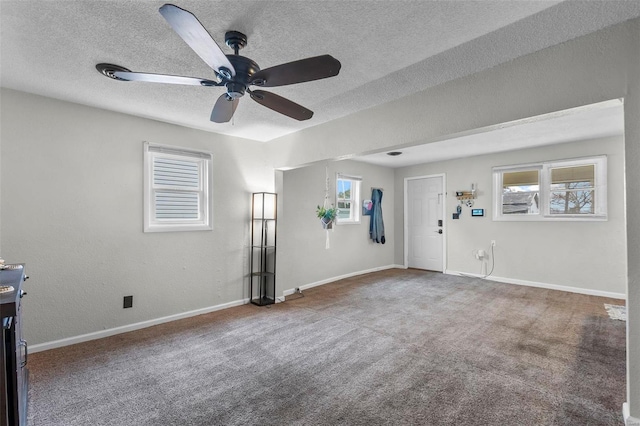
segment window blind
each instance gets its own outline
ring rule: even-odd
[[[148,145],[148,151],[150,152],[167,154],[176,155],[183,157],[190,157],[206,159],[210,159],[212,158],[211,154],[206,152],[192,151],[188,150],[156,145]]]
[[[593,185],[595,178],[595,165],[591,164],[589,165],[571,167],[553,168],[551,170],[551,184],[564,183],[587,182]]]
[[[539,185],[539,179],[538,170],[530,170],[526,171],[504,172],[503,175],[503,187],[518,186]]]
[[[197,193],[171,192],[163,192],[159,191],[155,193],[155,215],[157,219],[198,219],[199,215],[199,202]]]
[[[154,200],[156,219],[199,219],[200,201],[198,191],[201,186],[199,160],[178,159],[169,157],[159,156],[153,158],[153,184],[156,189]]]
[[[212,230],[212,201],[211,197],[212,179],[212,154],[208,152],[154,144],[144,142],[144,232],[163,232]]]
[[[166,157],[154,157],[153,166],[153,172],[154,186],[186,187],[197,188],[200,186],[199,171],[199,165],[197,161],[180,160]]]

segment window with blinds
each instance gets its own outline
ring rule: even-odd
[[[493,169],[494,179],[494,220],[607,220],[607,187],[606,156],[588,158],[555,161],[518,166],[497,167]]]
[[[549,204],[550,214],[595,214],[595,164],[589,164],[587,165],[551,168],[550,197]]]
[[[145,195],[144,232],[184,231],[189,230],[211,230],[211,206],[210,187],[212,157],[210,153],[177,148],[145,143],[144,155],[145,159]]]
[[[540,178],[538,169],[530,170],[504,171],[502,175],[502,215],[516,215],[539,214],[539,200]]]

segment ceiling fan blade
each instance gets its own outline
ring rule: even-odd
[[[224,123],[229,121],[232,117],[237,107],[238,103],[238,99],[229,100],[226,93],[219,97],[215,104],[211,114],[210,121],[218,123]]]
[[[171,4],[165,4],[158,10],[173,29],[191,48],[206,63],[213,69],[218,72],[221,67],[228,69],[231,76],[235,76],[235,69],[226,56],[208,32],[194,15],[188,11]]]
[[[111,74],[118,80],[133,81],[138,81],[158,83],[176,84],[183,85],[210,86],[216,86],[221,85],[216,81],[191,77],[158,74],[120,71],[115,71]]]
[[[287,99],[273,93],[259,90],[250,91],[251,98],[262,105],[275,111],[300,121],[307,120],[313,116],[313,111],[306,108]]]
[[[316,80],[336,76],[339,72],[342,64],[336,59],[329,55],[322,55],[291,62],[268,68],[259,71],[253,75],[250,84],[265,87],[270,87],[286,85]]]

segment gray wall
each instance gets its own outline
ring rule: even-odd
[[[626,294],[626,233],[624,205],[624,142],[622,137],[577,142],[434,163],[397,169],[396,182],[395,263],[404,264],[403,223],[404,178],[446,173],[447,191],[446,205],[447,271],[480,274],[483,266],[472,254],[473,250],[482,249],[490,252],[490,240],[496,240],[494,277],[578,288],[598,292]],[[492,167],[600,155],[607,154],[608,218],[607,222],[493,222]],[[470,190],[472,182],[477,184],[477,197],[473,208],[485,208],[485,218],[471,217],[469,208],[464,206],[460,219],[453,220],[451,214],[459,203],[455,197],[455,190]]]
[[[115,326],[242,297],[242,283],[246,250],[248,216],[235,210],[248,210],[248,191],[268,189],[274,178],[262,162],[264,147],[250,143],[234,144],[235,140],[39,98],[2,91],[2,255],[9,260],[25,260],[34,264],[32,290],[43,294],[33,297],[27,314],[38,322],[26,330],[33,342]],[[640,223],[640,120],[640,22],[634,20],[528,55],[478,73],[446,83],[408,97],[284,137],[267,144],[277,166],[298,166],[355,154],[444,139],[458,133],[492,125],[617,98],[625,98],[625,142],[628,274],[628,399],[633,417],[640,417]],[[152,240],[141,234],[141,147],[141,140],[210,148],[216,157],[217,175],[232,187],[215,187],[215,229],[209,238],[197,233]],[[136,302],[149,304],[126,312],[120,308],[123,293],[138,290]],[[171,284],[197,282],[193,293],[176,294]],[[285,277],[292,266],[282,266],[278,276]],[[54,194],[61,190],[68,191],[59,202]],[[68,266],[76,267],[75,275],[66,271]],[[86,166],[80,157],[94,166]]]
[[[246,279],[251,191],[274,190],[273,168],[264,158],[264,144],[223,136],[7,90],[2,90],[2,255],[7,261],[26,262],[29,276],[28,303],[24,304],[25,334],[30,344],[37,344],[241,300],[248,297]],[[214,231],[158,233],[143,233],[143,141],[207,150],[213,152],[214,196]],[[122,309],[124,295],[134,295],[134,308]]]
[[[627,91],[625,95],[625,167],[627,220],[628,280],[627,287],[627,305],[628,309],[627,330],[627,395],[631,416],[640,420],[640,244],[640,194],[640,119],[640,57],[640,20],[635,20],[633,26],[628,25],[628,37],[633,43],[634,49],[627,52]]]
[[[627,68],[630,55],[634,56],[637,50],[631,34],[632,24],[613,27],[516,59],[484,71],[431,88],[391,103],[371,108],[341,119],[284,136],[269,143],[279,153],[275,166],[294,166],[308,164],[329,158],[335,159],[357,154],[387,150],[392,147],[421,144],[446,139],[458,134],[498,124],[622,97],[627,93]]]
[[[394,209],[395,199],[393,170],[352,161],[339,161],[318,164],[284,172],[281,208],[279,215],[278,240],[278,269],[277,294],[300,287],[346,275],[393,265],[395,235],[394,230]],[[383,244],[374,243],[369,238],[369,216],[361,217],[361,224],[334,225],[334,230],[329,231],[330,249],[325,249],[326,234],[315,214],[316,207],[324,202],[326,181],[325,166],[327,167],[330,180],[330,201],[335,204],[335,176],[337,172],[362,177],[361,196],[365,199],[371,199],[371,187],[383,188],[382,208],[387,242]]]
[[[628,267],[627,302],[630,311],[628,324],[628,398],[632,415],[640,419],[640,261],[640,218],[636,213],[640,208],[640,123],[637,118],[640,114],[640,25],[637,19],[530,54],[478,73],[443,84],[391,103],[369,109],[335,121],[280,138],[269,143],[279,154],[276,166],[294,166],[361,153],[386,150],[408,145],[442,140],[457,134],[497,124],[618,98],[625,98],[625,119],[626,197],[628,217],[627,232]]]

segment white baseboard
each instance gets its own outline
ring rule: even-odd
[[[181,313],[150,320],[113,328],[71,337],[58,340],[29,346],[29,352],[33,353],[98,339],[114,335],[141,329],[168,322],[195,316],[250,303],[248,298],[218,305]]]
[[[168,322],[195,316],[212,312],[249,303],[249,298],[218,305],[172,315],[155,319],[99,331],[71,337],[49,342],[42,343],[29,346],[29,352],[34,353],[98,339],[118,334],[137,330]],[[395,268],[405,268],[401,265],[389,265],[351,273],[336,277],[300,286],[299,288],[303,290],[342,279],[377,271]],[[294,294],[295,289],[291,289],[283,292],[283,297],[289,295]],[[282,302],[281,298],[276,298],[276,303]]]
[[[626,300],[626,294],[618,293],[568,286],[530,281],[511,278],[498,277],[494,276],[490,276],[483,279],[497,282],[511,284],[542,288],[562,291],[589,295],[612,298]],[[485,277],[482,274],[466,273],[450,270],[446,270],[445,273],[449,275],[466,276],[480,278]]]
[[[630,409],[628,403],[625,402],[623,405],[623,416],[625,423],[626,426],[640,426],[640,419],[632,417],[630,414]]]
[[[204,314],[249,303],[249,298],[172,315],[127,325],[43,343],[29,346],[29,351],[33,353],[98,339],[118,334],[141,329],[168,322]],[[508,278],[490,276],[484,279],[498,282],[557,290],[626,300],[625,294],[544,283]],[[304,290],[348,278],[369,273],[390,269],[407,269],[404,265],[391,264],[366,270],[358,271],[299,286],[300,290]],[[445,270],[444,274],[463,276],[482,277],[482,275],[449,270]],[[283,297],[294,294],[296,289],[283,290]],[[636,426],[636,419],[629,417],[632,422],[627,424]],[[278,297],[276,302],[281,302]]]
[[[301,291],[318,286],[326,284],[351,277],[384,270],[391,269],[406,269],[403,265],[399,265],[391,264],[393,265],[388,265],[360,271],[354,272],[347,274],[342,275],[307,284],[301,285],[298,287]],[[294,294],[295,292],[295,288],[282,291],[283,297]]]

